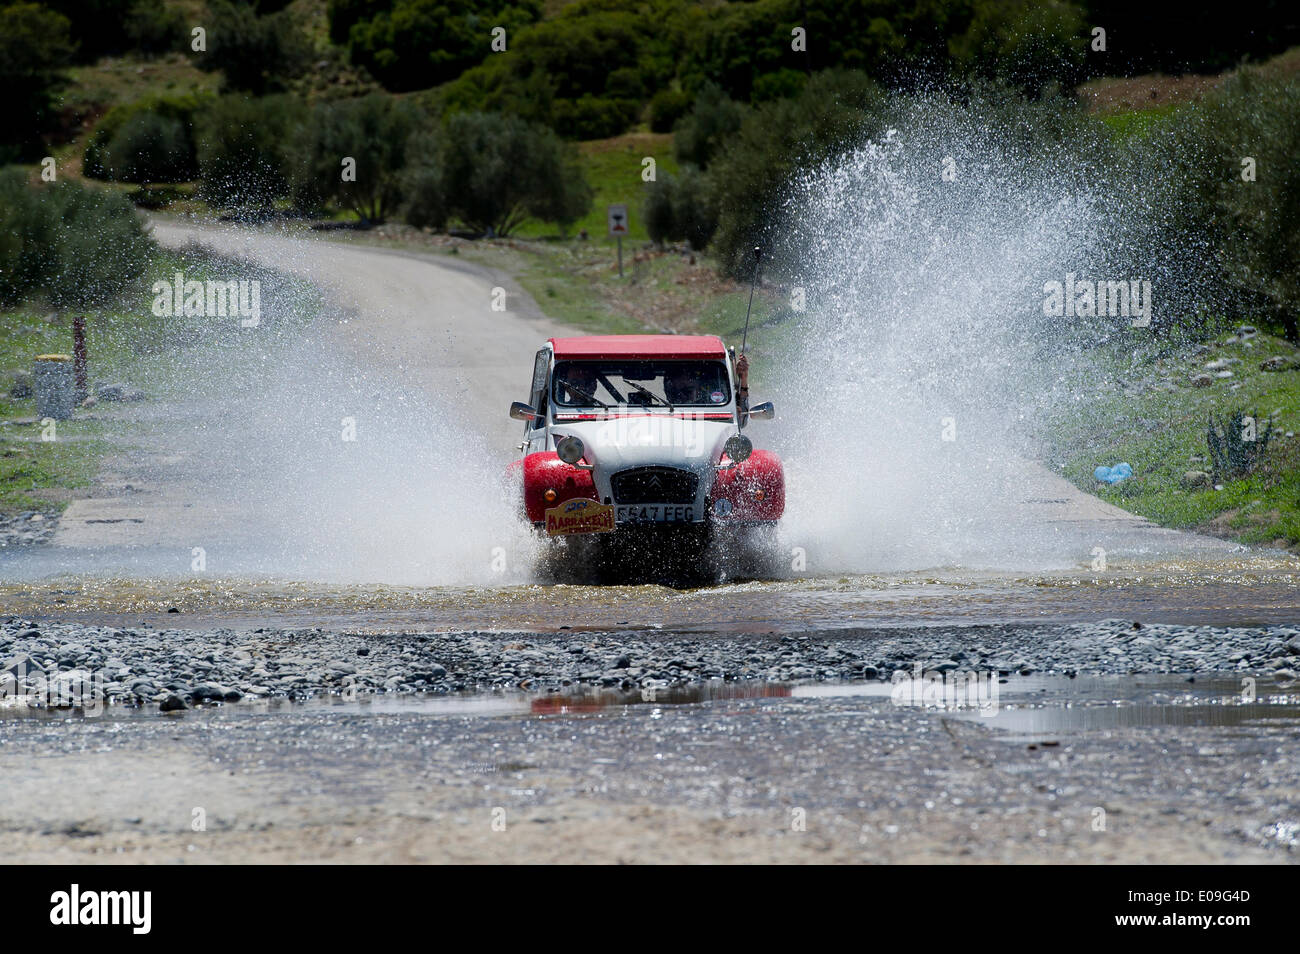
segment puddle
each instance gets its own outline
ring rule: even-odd
[[[905,680],[898,682],[776,684],[759,682],[711,682],[664,689],[623,690],[588,688],[542,694],[510,691],[460,695],[379,695],[350,700],[335,696],[299,701],[276,698],[197,708],[165,715],[152,706],[137,708],[114,707],[95,715],[76,709],[29,708],[10,698],[0,705],[0,720],[19,718],[60,719],[156,720],[160,718],[242,719],[281,714],[405,715],[466,718],[584,717],[598,714],[627,718],[670,707],[689,707],[737,701],[752,706],[802,704],[811,711],[856,698],[873,705],[922,709],[940,715],[975,721],[996,731],[1007,742],[1041,741],[1075,733],[1134,727],[1193,726],[1228,727],[1280,724],[1300,726],[1300,682],[1224,675],[1195,677],[1171,675],[1083,677],[1030,676],[966,681]]]

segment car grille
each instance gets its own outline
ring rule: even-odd
[[[668,467],[646,467],[621,471],[612,476],[611,483],[615,502],[621,504],[665,503],[678,504],[689,504],[695,501],[699,477],[691,471]]]

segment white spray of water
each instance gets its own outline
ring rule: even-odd
[[[1075,373],[1087,354],[1070,343],[1070,329],[1043,317],[1043,283],[1076,272],[1082,279],[1153,277],[1099,273],[1110,242],[1124,242],[1124,210],[1083,184],[1087,178],[1052,155],[1033,160],[1003,152],[997,134],[960,109],[916,106],[897,129],[795,179],[784,212],[797,266],[788,281],[806,288],[810,309],[800,320],[794,360],[777,373],[789,487],[786,537],[807,550],[811,564],[824,571],[868,571],[940,567],[1037,568],[1078,565],[1087,561],[1090,542],[1051,532],[1026,519],[1034,484],[1034,429],[1044,408],[1080,398]]]

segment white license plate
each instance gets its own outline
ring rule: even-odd
[[[647,504],[649,505],[618,505],[616,509],[616,522],[621,523],[670,523],[695,522],[694,505]]]

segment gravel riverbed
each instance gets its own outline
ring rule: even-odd
[[[990,626],[826,631],[803,635],[704,636],[660,631],[524,633],[486,632],[374,635],[308,630],[235,631],[100,627],[8,617],[0,627],[0,696],[40,696],[80,705],[93,699],[112,705],[158,704],[163,709],[274,696],[301,699],[327,694],[470,692],[505,687],[548,692],[581,685],[622,689],[669,688],[712,680],[889,680],[897,670],[994,673],[1007,678],[1034,673],[1095,674],[1243,672],[1293,678],[1300,667],[1300,627],[1221,628],[1139,624],[1120,619],[1073,626]]]

